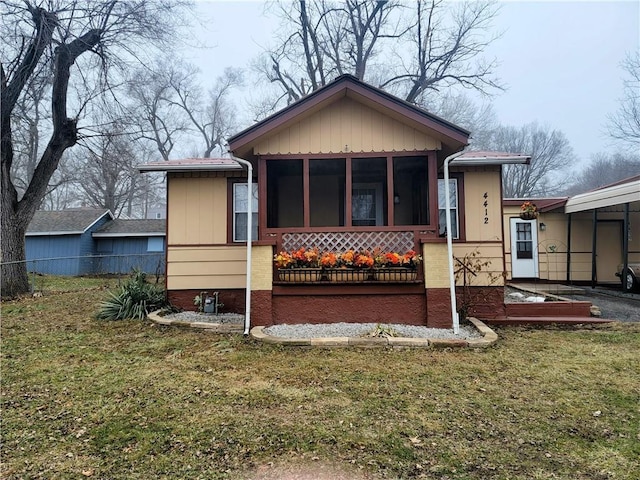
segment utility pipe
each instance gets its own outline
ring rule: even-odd
[[[246,264],[246,288],[245,305],[244,336],[249,336],[250,326],[251,300],[251,272],[252,250],[252,216],[253,212],[252,205],[252,176],[253,168],[251,163],[244,159],[231,155],[232,160],[246,167],[248,171],[247,188],[247,206],[248,210],[247,227],[247,241]]]

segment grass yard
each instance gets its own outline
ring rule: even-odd
[[[104,291],[48,293],[43,297],[2,303],[2,478],[200,479],[317,478],[296,476],[296,471],[325,472],[324,478],[343,478],[392,479],[637,479],[640,468],[640,324],[614,324],[585,329],[499,329],[499,344],[487,350],[298,349],[257,344],[239,337],[157,326],[145,321],[100,322],[91,318]]]

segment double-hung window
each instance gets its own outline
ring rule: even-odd
[[[458,199],[457,179],[449,179],[450,209],[451,226],[452,230],[452,238],[457,239],[459,238],[459,222]],[[446,236],[446,207],[445,184],[444,179],[438,179],[438,199],[439,233],[440,236]]]
[[[247,230],[249,207],[247,200],[247,183],[233,183],[233,242],[243,242],[247,240]],[[251,209],[252,213],[252,240],[256,240],[258,236],[258,184],[252,183]]]

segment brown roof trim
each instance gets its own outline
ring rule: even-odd
[[[352,75],[346,75],[340,76],[328,84],[305,97],[233,136],[228,139],[229,149],[235,151],[270,131],[293,119],[300,114],[329,100],[333,97],[345,95],[349,91],[373,101],[460,143],[467,145],[470,132],[462,128],[382,90],[362,82]]]
[[[549,198],[533,198],[511,199],[503,199],[503,206],[519,206],[528,201],[534,203],[538,207],[538,211],[543,212],[548,212],[555,209],[560,208],[565,206],[569,197],[553,197]]]

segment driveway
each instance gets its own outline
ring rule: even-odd
[[[583,295],[562,295],[563,297],[581,301],[589,301],[594,305],[600,307],[601,313],[601,318],[627,322],[640,322],[640,294],[634,293],[629,293],[623,294],[620,289],[601,287],[594,289],[585,286]]]

